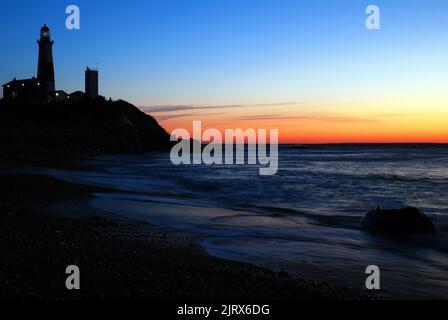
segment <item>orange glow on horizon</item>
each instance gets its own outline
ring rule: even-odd
[[[158,121],[169,133],[175,129],[182,128],[192,132],[193,121],[202,121],[202,131],[211,128],[220,130],[223,135],[225,129],[278,129],[279,135],[279,143],[283,144],[360,143],[448,143],[448,111],[440,103],[431,108],[421,108],[412,104],[398,104],[394,106],[384,105],[379,106],[359,105],[347,105],[322,108],[318,106],[305,107],[298,105],[287,106],[279,104],[276,106],[244,107],[238,106],[227,108],[203,108],[197,108],[188,112],[184,110],[178,111],[148,113],[154,116]]]

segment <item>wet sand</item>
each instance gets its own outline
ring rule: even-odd
[[[277,273],[247,264],[214,258],[205,254],[197,244],[197,237],[190,234],[160,229],[146,223],[111,215],[88,205],[93,193],[106,190],[63,182],[53,178],[37,175],[1,175],[0,180],[0,248],[2,253],[0,267],[0,299],[72,300],[93,299],[146,299],[169,300],[237,300],[348,300],[364,298],[352,294],[345,289],[332,289],[329,284],[293,278],[284,272]],[[65,289],[66,267],[75,264],[81,269],[81,290],[69,290]]]

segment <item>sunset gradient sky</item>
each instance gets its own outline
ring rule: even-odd
[[[99,64],[101,93],[105,96],[129,101],[157,118],[168,131],[177,128],[191,128],[193,120],[202,120],[204,128],[278,128],[282,143],[363,142],[448,142],[448,2],[444,0],[390,0],[386,1],[340,0],[223,0],[78,1],[21,1],[2,3],[0,24],[4,44],[0,52],[0,82],[5,83],[14,77],[25,78],[37,74],[37,36],[42,23],[50,25],[55,43],[54,50],[57,88],[71,91],[83,89],[83,71],[86,66]],[[365,9],[368,4],[377,4],[381,9],[381,31],[369,31],[364,27]],[[81,8],[81,31],[68,31],[65,27],[65,6],[75,4]]]

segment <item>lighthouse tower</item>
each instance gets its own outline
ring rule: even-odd
[[[48,100],[55,90],[55,80],[54,71],[53,56],[52,52],[53,42],[51,39],[50,29],[45,25],[41,28],[40,37],[38,41],[39,49],[38,68],[38,72],[37,79],[41,88],[43,97],[46,100]]]

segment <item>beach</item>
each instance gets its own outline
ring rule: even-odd
[[[277,277],[287,275],[292,279],[305,279],[308,284],[325,283],[336,289],[347,288],[352,295],[369,294],[382,299],[447,299],[448,279],[445,272],[447,260],[446,250],[448,206],[445,195],[447,184],[446,175],[447,145],[413,145],[280,145],[279,150],[279,173],[269,178],[258,175],[258,165],[208,166],[203,165],[175,166],[171,164],[168,153],[97,155],[61,165],[32,165],[15,162],[3,165],[1,203],[50,214],[59,221],[86,221],[94,227],[97,217],[113,221],[119,225],[100,231],[114,239],[127,240],[129,236],[143,234],[143,243],[170,249],[181,248],[182,254],[193,253],[192,262],[199,255],[211,261],[225,261],[233,266],[247,265]],[[366,213],[379,206],[390,209],[415,207],[428,216],[438,232],[426,234],[384,234],[363,229],[361,222]],[[366,268],[372,265],[379,266],[381,273],[381,290],[366,291]],[[251,288],[248,297],[269,294],[270,290]],[[183,274],[192,273],[197,263],[184,263]],[[277,299],[289,299],[291,295],[280,290]],[[240,267],[229,267],[231,271],[240,272]],[[167,270],[165,279],[174,279],[170,274]],[[246,289],[255,284],[248,280]],[[19,223],[10,230],[20,230]],[[142,249],[145,255],[154,250]],[[146,265],[143,261],[132,265]],[[252,279],[246,273],[243,279]]]
[[[1,249],[0,278],[2,282],[0,292],[2,299],[73,300],[88,300],[121,298],[130,299],[181,300],[185,301],[234,299],[253,300],[322,300],[356,299],[361,298],[342,288],[331,288],[328,283],[309,281],[289,276],[287,272],[275,272],[249,264],[210,257],[199,245],[197,235],[155,227],[148,223],[110,214],[88,205],[93,193],[106,190],[102,188],[88,187],[65,182],[44,175],[1,175],[0,216],[0,238]],[[65,270],[68,265],[78,265],[81,276],[81,290],[67,290],[65,286],[66,275]]]

